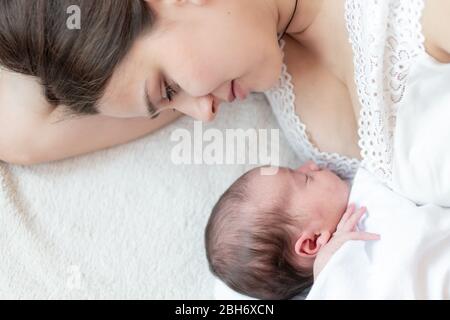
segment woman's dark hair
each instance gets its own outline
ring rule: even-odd
[[[69,113],[80,115],[97,114],[96,104],[102,96],[115,68],[123,59],[136,39],[146,31],[150,31],[155,21],[154,13],[143,0],[0,0],[0,64],[10,70],[38,78],[43,86],[47,100],[53,105],[63,104],[69,107]],[[68,28],[67,22],[71,15],[67,11],[73,4],[80,9],[80,29]]]

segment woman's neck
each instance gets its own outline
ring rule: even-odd
[[[324,0],[298,0],[297,10],[292,20],[286,33],[300,41],[302,37],[307,36],[309,28],[313,25],[321,10],[322,6]],[[280,34],[284,31],[292,16],[295,6],[295,0],[273,0],[278,14],[277,32]]]

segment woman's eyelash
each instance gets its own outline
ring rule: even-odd
[[[170,101],[172,101],[175,96],[176,96],[177,92],[171,85],[168,85],[165,81],[164,83],[165,87],[165,91],[166,97],[164,97]]]

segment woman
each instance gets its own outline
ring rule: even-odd
[[[0,64],[7,68],[0,81],[0,159],[14,163],[28,164],[62,159],[126,142],[156,130],[184,114],[203,121],[213,121],[221,102],[244,98],[251,92],[265,92],[283,128],[298,154],[330,167],[345,177],[351,177],[359,163],[360,153],[357,128],[359,120],[363,156],[369,157],[370,148],[364,147],[373,131],[363,131],[370,119],[360,119],[360,109],[371,106],[364,95],[371,79],[358,79],[358,71],[367,69],[372,61],[364,57],[364,48],[356,46],[357,39],[365,37],[357,18],[373,9],[380,13],[406,9],[403,14],[421,20],[410,13],[419,10],[421,1],[391,0],[380,1],[342,0],[333,1],[315,0],[228,0],[224,1],[202,0],[125,0],[121,1],[55,0],[29,2],[25,0],[1,0],[0,5]],[[450,26],[446,18],[450,10],[448,0],[427,1],[422,23],[428,55],[444,62],[450,61],[450,38],[446,32]],[[75,4],[81,8],[81,30],[67,29],[66,8]],[[379,160],[390,152],[389,148],[379,148],[371,154],[375,167],[380,164]],[[389,135],[391,129],[382,128],[380,136]],[[55,122],[68,114],[78,117]],[[285,57],[278,41],[280,35],[287,34],[281,43]],[[376,141],[380,145],[388,145],[387,141]]]

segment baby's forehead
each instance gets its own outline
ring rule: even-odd
[[[289,177],[289,169],[287,168],[281,167],[277,169],[279,170],[274,171],[266,170],[261,170],[264,168],[256,168],[249,172],[250,176],[249,176],[251,181],[254,182],[262,183],[279,182],[284,182],[288,181]]]
[[[274,174],[268,175],[264,174],[265,170],[256,169],[251,172],[249,179],[249,190],[251,197],[260,200],[264,199],[277,198],[287,194],[289,190],[290,180],[289,172],[286,168],[281,168]]]

